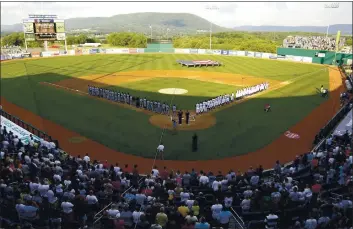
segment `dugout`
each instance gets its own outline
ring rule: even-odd
[[[157,39],[151,39],[153,40],[148,40],[147,47],[144,52],[147,53],[174,53],[174,49],[173,44],[171,39],[163,39],[165,40]]]

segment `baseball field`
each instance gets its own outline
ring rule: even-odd
[[[189,169],[194,168],[215,171],[233,169],[245,170],[250,166],[262,165],[267,168],[272,167],[276,159],[286,163],[300,152],[304,153],[312,148],[312,141],[322,126],[326,124],[339,108],[339,94],[343,88],[340,74],[335,67],[242,57],[170,54],[151,54],[121,55],[96,55],[44,58],[1,62],[1,100],[4,110],[32,124],[59,141],[62,148],[69,153],[76,156],[88,153],[95,159],[121,163],[138,164],[141,171],[149,171],[156,155],[156,147],[162,141],[165,146],[164,159],[155,161],[157,165],[177,169]],[[153,113],[131,106],[88,95],[88,85],[111,89],[150,99],[173,104],[184,111],[188,110],[194,113],[196,103],[252,85],[267,82],[271,85],[268,90],[200,116],[196,116],[189,125],[179,126],[176,135],[171,129],[170,117]],[[175,62],[180,59],[185,60],[213,60],[221,62],[225,65],[219,67],[185,68]],[[191,152],[192,136],[198,134],[198,152]],[[325,98],[321,97],[318,91],[321,85],[330,90],[329,96]],[[262,110],[265,104],[271,104],[272,112],[266,113]],[[180,93],[174,93],[176,87]]]

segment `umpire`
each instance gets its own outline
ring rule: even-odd
[[[186,111],[185,115],[186,119],[186,123],[188,126],[189,122],[189,118],[190,114],[189,111]]]

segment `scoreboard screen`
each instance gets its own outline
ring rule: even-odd
[[[65,25],[64,20],[60,19],[52,18],[45,18],[45,14],[43,18],[35,18],[25,19],[23,22],[23,27],[25,35],[26,40],[30,41],[37,40],[45,41],[46,40],[50,41],[57,40],[65,40]],[[39,15],[42,16],[44,15]]]
[[[55,23],[34,23],[35,31],[36,34],[51,33],[56,33],[55,28]]]

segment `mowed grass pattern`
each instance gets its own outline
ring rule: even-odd
[[[277,90],[269,92],[248,101],[216,113],[217,123],[210,129],[198,131],[186,131],[173,135],[167,130],[164,134],[163,141],[167,149],[165,155],[166,159],[200,160],[205,159],[212,159],[244,154],[261,148],[268,144],[302,119],[313,109],[326,100],[317,95],[316,88],[322,85],[328,88],[328,73],[323,66],[242,57],[166,54],[145,54],[141,55],[98,55],[71,57],[62,57],[1,63],[1,93],[7,100],[89,138],[93,139],[109,147],[126,153],[153,158],[161,135],[161,129],[149,124],[147,115],[131,110],[59,89],[39,84],[39,82],[55,82],[73,77],[78,77],[97,74],[111,74],[117,72],[125,72],[139,70],[187,70],[174,62],[179,59],[192,60],[212,59],[223,62],[226,66],[210,68],[187,68],[192,71],[227,72],[277,80],[293,82]],[[196,154],[191,152],[191,140],[194,133],[199,135],[199,150]],[[265,115],[262,111],[264,103],[270,103],[274,111],[269,115]],[[166,95],[151,92],[163,101]],[[202,100],[207,98],[200,95]]]
[[[164,102],[169,105],[171,103],[176,105],[178,109],[189,110],[194,110],[196,104],[204,101],[207,99],[211,99],[223,94],[231,93],[236,91],[239,87],[223,84],[210,82],[206,82],[197,80],[190,79],[176,78],[153,78],[139,81],[120,84],[119,86],[112,86],[108,87],[109,89],[122,92],[129,93],[137,97],[147,98],[154,101],[159,101]],[[186,89],[188,92],[185,94],[178,95],[168,94],[162,94],[158,91],[165,88],[177,88]]]

